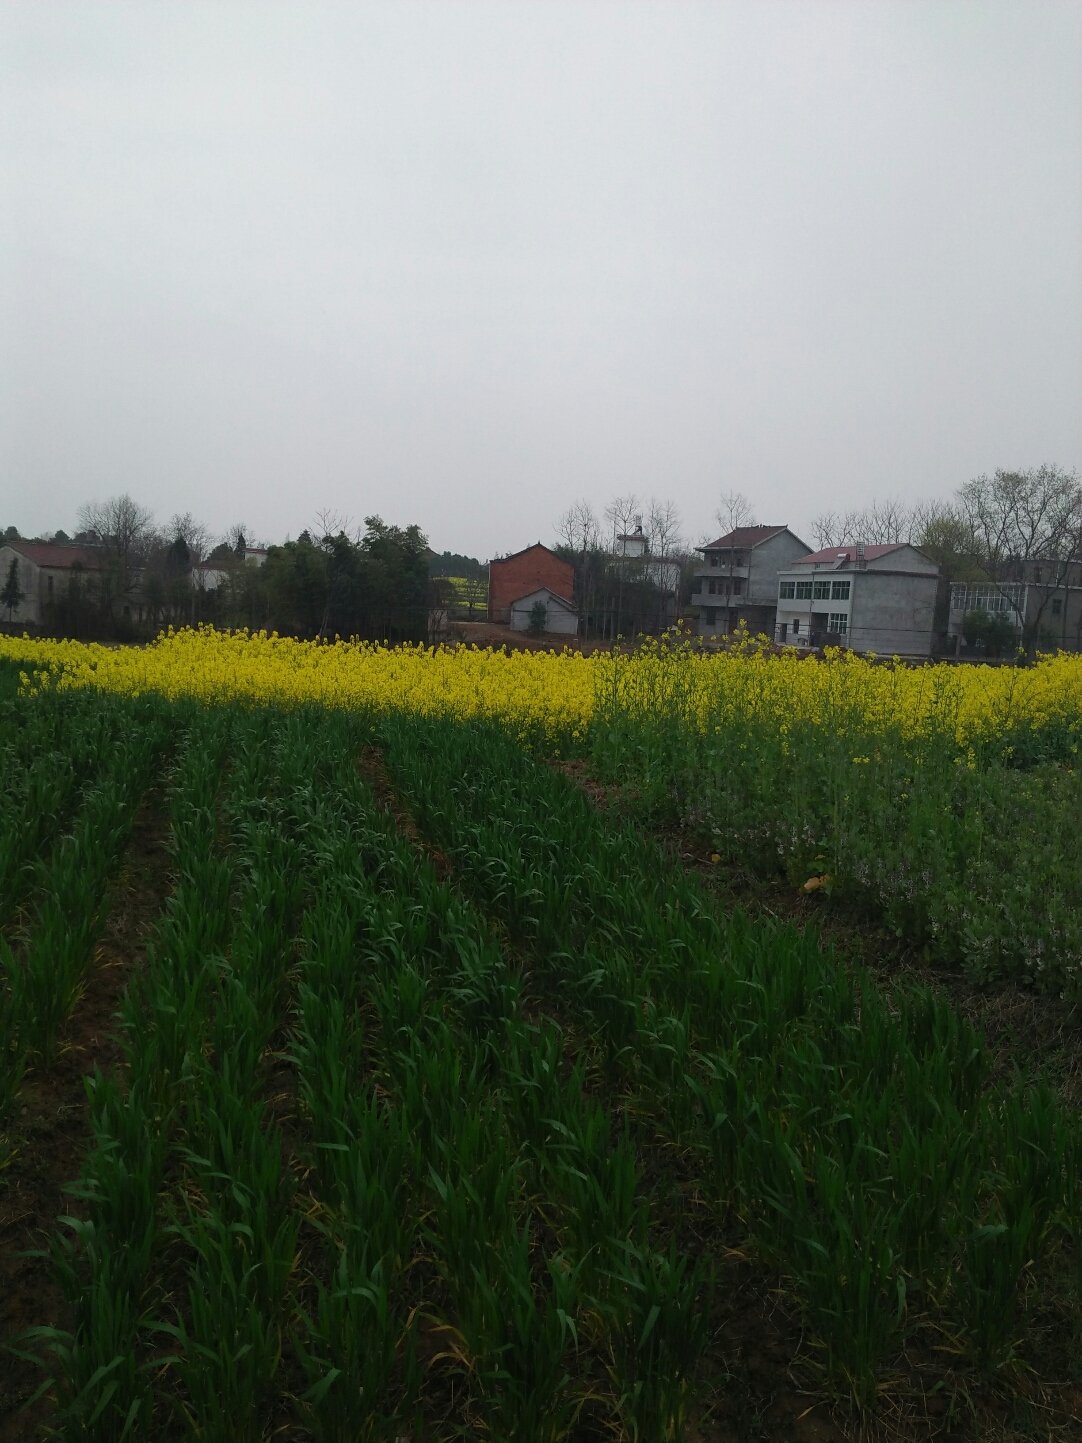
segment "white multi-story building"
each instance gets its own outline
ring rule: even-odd
[[[939,567],[911,543],[886,545],[852,545],[830,548],[804,556],[778,575],[775,640],[783,645],[801,647],[841,645],[857,651],[912,657],[926,657],[932,653]]]

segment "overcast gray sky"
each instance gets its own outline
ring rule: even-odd
[[[294,536],[322,510],[421,525],[435,547],[488,556],[547,539],[569,503],[632,491],[675,500],[692,541],[712,532],[720,492],[745,491],[759,518],[806,532],[815,514],[888,496],[941,497],[977,473],[1044,463],[1082,467],[1082,4],[1039,0],[821,0],[687,3],[682,0],[327,3],[111,3],[5,0],[0,12],[0,527],[71,531],[80,504],[127,490],[158,516],[190,510],[216,533],[241,520],[262,540]]]

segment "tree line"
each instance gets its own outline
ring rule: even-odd
[[[218,540],[189,513],[175,514],[163,528],[156,525],[152,512],[125,494],[82,507],[75,535],[55,531],[48,541],[85,548],[85,558],[65,568],[69,579],[46,607],[45,628],[62,636],[125,641],[149,637],[165,625],[212,623],[218,626],[273,630],[298,637],[328,639],[336,635],[395,641],[427,639],[430,594],[428,542],[418,525],[394,526],[373,514],[357,529],[333,514],[323,513],[313,528],[279,546],[253,547],[249,530],[239,523]],[[14,558],[0,598],[11,614],[25,595]],[[7,527],[3,541],[21,540],[15,527]]]

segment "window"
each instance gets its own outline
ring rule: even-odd
[[[1005,583],[998,586],[965,585],[957,584],[951,587],[951,609],[956,611],[1015,612],[1015,623],[1019,624],[1024,601],[1025,585],[1018,583]]]
[[[709,563],[712,568],[717,568],[719,565],[719,557],[717,553],[710,553],[709,558]]]
[[[717,619],[717,608],[706,608],[705,615],[705,619],[707,627],[712,627],[716,625]]]
[[[800,630],[800,622],[799,618],[795,618],[792,623],[792,631],[794,636],[798,635]]]
[[[813,583],[813,599],[829,599],[830,595],[830,583],[829,579],[815,579]]]
[[[851,584],[849,580],[833,580],[831,587],[830,598],[834,600],[849,600],[850,596],[850,586]]]
[[[734,596],[739,596],[742,594],[743,584],[743,578],[734,578],[732,588]]]
[[[844,635],[847,631],[848,616],[844,613],[830,613],[828,620],[828,631],[835,632]]]
[[[811,599],[813,584],[811,580],[806,581],[800,581],[796,583],[796,597],[799,599]]]
[[[717,582],[716,578],[710,578],[706,588],[708,594],[712,595],[716,595]]]
[[[791,581],[781,581],[779,589],[779,595],[780,599],[791,599],[795,597],[795,582]]]
[[[1057,617],[1062,614],[1062,598],[1054,597],[1051,602],[1051,611],[1052,615]]]
[[[733,559],[732,564],[737,567],[743,567],[746,563],[746,555],[740,551],[733,552]]]

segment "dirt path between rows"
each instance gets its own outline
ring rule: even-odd
[[[146,942],[171,887],[170,862],[166,848],[167,828],[157,788],[143,797],[117,873],[111,885],[106,918],[82,994],[61,1031],[57,1057],[29,1071],[14,1102],[8,1141],[14,1152],[0,1179],[0,1443],[23,1443],[42,1434],[51,1409],[45,1397],[28,1410],[24,1406],[43,1382],[42,1369],[8,1351],[28,1328],[36,1326],[69,1327],[69,1310],[44,1258],[27,1255],[47,1246],[59,1216],[79,1211],[65,1190],[78,1176],[88,1137],[88,1109],[85,1078],[97,1068],[115,1071],[121,1059],[116,1017],[123,990],[144,959]]]

